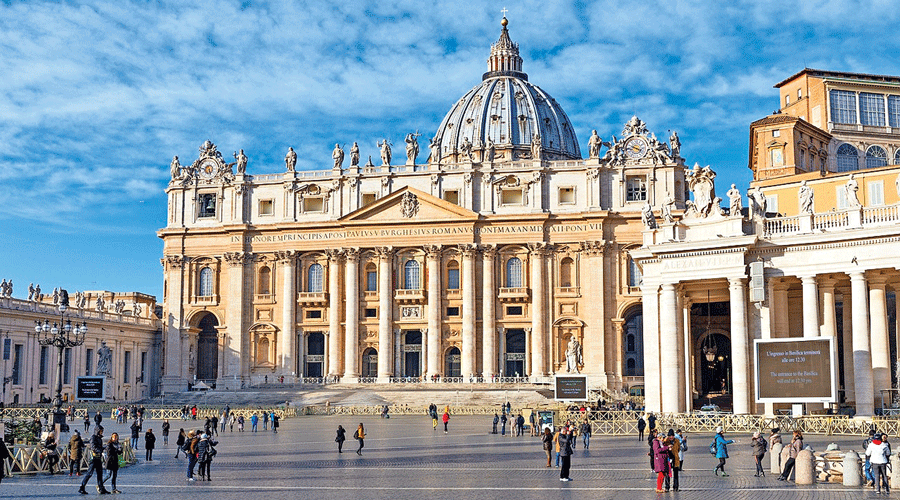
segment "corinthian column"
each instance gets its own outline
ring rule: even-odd
[[[852,338],[855,400],[856,400],[856,416],[874,416],[874,391],[872,361],[870,348],[869,325],[866,276],[861,272],[850,273],[852,302]]]
[[[482,250],[483,263],[482,280],[482,342],[483,346],[482,369],[482,375],[486,380],[497,374],[497,357],[495,303],[496,296],[494,263],[497,253],[495,245],[486,245]]]
[[[329,376],[337,376],[341,375],[340,364],[341,308],[340,267],[343,251],[336,249],[325,250],[328,258],[329,304],[328,316],[329,320],[329,330],[327,350],[325,358],[325,373]]]
[[[427,314],[428,322],[427,345],[427,373],[426,377],[429,381],[432,376],[441,374],[440,352],[442,330],[441,325],[441,245],[426,245],[424,249],[426,253],[426,265],[428,277],[428,297]]]
[[[541,242],[529,244],[531,260],[530,270],[531,274],[532,308],[531,313],[532,325],[531,346],[532,350],[531,357],[530,376],[535,383],[546,374],[544,351],[545,353],[547,335],[546,320],[547,313],[546,308],[546,296],[544,282],[544,256],[548,248],[546,243]]]
[[[869,294],[871,349],[873,374],[874,397],[880,400],[881,390],[891,388],[891,369],[889,335],[887,326],[886,287],[886,278],[878,273],[869,277]]]
[[[678,412],[679,400],[679,386],[682,378],[678,372],[677,351],[678,342],[676,309],[677,305],[675,285],[666,283],[661,286],[659,298],[659,342],[660,348],[663,353],[660,357],[661,403],[661,411],[668,413]]]
[[[282,273],[282,325],[280,347],[281,345],[281,375],[291,374],[294,363],[295,341],[296,309],[297,301],[295,265],[296,251],[290,250],[276,252],[276,257],[281,267]]]
[[[246,274],[246,264],[252,261],[253,257],[251,253],[239,252],[225,253],[224,257],[228,265],[229,285],[230,292],[229,299],[229,307],[226,311],[226,323],[228,331],[228,347],[230,355],[228,357],[228,374],[242,379],[249,376],[250,342],[247,330],[244,325],[244,303],[246,298],[244,294]]]
[[[464,377],[471,378],[475,373],[475,359],[476,355],[475,334],[476,321],[475,306],[476,285],[475,274],[475,256],[478,248],[472,244],[459,245],[463,257],[462,262],[462,331],[461,373]]]
[[[747,326],[745,280],[744,276],[729,279],[731,326],[731,357],[733,379],[732,383],[733,409],[734,414],[746,414],[750,412],[749,370],[750,354]]]
[[[815,276],[801,276],[803,300],[803,336],[809,338],[814,337],[818,337],[820,333],[819,328],[818,299],[817,281]]]
[[[185,264],[189,259],[180,255],[168,255],[162,261],[166,273],[169,290],[165,298],[167,316],[165,323],[165,371],[163,377],[163,391],[168,392],[181,392],[187,389],[187,380],[183,373],[181,332],[183,317],[183,310],[182,305],[187,302],[184,292],[185,272]],[[220,375],[228,372],[225,362],[219,366]],[[231,327],[233,331],[237,328]]]
[[[359,259],[359,249],[354,248],[346,250],[345,257],[345,295],[346,307],[345,312],[346,316],[345,327],[345,361],[344,377],[352,381],[359,378],[359,316],[359,279],[358,275]]]
[[[393,374],[392,311],[393,313],[392,265],[393,253],[390,247],[375,248],[379,258],[378,283],[379,305],[379,332],[378,365],[378,383],[387,383]]]

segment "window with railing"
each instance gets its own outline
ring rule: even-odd
[[[860,121],[862,125],[877,126],[885,126],[885,109],[884,94],[864,93],[859,93]]]
[[[375,264],[369,263],[366,267],[366,291],[373,292],[377,291],[377,270]]]
[[[522,287],[522,261],[516,257],[511,257],[506,264],[506,286],[510,288],[518,288]]]
[[[857,124],[856,109],[856,95],[854,91],[830,90],[830,99],[831,121],[835,123],[848,124]]]
[[[309,266],[307,274],[307,291],[310,292],[319,293],[323,291],[323,275],[324,273],[322,264],[315,263]]]
[[[836,156],[836,164],[838,172],[846,172],[860,169],[859,168],[859,159],[858,150],[851,145],[845,143],[838,148]]]

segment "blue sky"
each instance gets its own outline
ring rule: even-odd
[[[0,208],[0,278],[15,280],[17,297],[24,297],[29,282],[40,283],[43,289],[141,291],[162,297],[161,244],[155,231],[165,225],[168,164],[174,154],[189,164],[203,140],[213,140],[225,154],[244,148],[250,174],[280,172],[289,145],[299,152],[298,169],[330,169],[332,144],[359,141],[363,158],[376,154],[375,141],[384,136],[396,143],[416,129],[432,135],[454,102],[480,81],[491,45],[499,35],[500,8],[507,7],[511,38],[519,43],[528,79],[555,97],[572,119],[584,152],[591,128],[607,139],[634,113],[662,138],[677,129],[686,161],[712,165],[723,187],[733,182],[745,190],[751,176],[747,164],[748,125],[779,107],[774,84],[804,67],[900,76],[896,30],[900,10],[890,1],[587,2],[508,1],[504,2],[269,2],[245,1],[199,2],[20,2],[4,0],[0,5]]]

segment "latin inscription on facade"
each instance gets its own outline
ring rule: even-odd
[[[297,241],[315,241],[382,237],[457,235],[466,234],[471,235],[521,233],[538,233],[543,234],[545,228],[541,225],[508,225],[502,226],[468,227],[434,227],[348,230],[313,232],[244,236],[244,243],[271,243]],[[554,234],[576,232],[600,231],[603,226],[599,223],[560,225],[550,226],[549,232]],[[241,236],[236,235],[231,238],[232,243],[241,242]]]

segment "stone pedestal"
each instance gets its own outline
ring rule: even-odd
[[[856,452],[851,450],[844,455],[843,462],[843,485],[846,486],[858,487],[862,486],[863,482],[861,468],[860,457]]]
[[[781,457],[782,451],[784,447],[782,443],[776,443],[771,447],[770,458],[770,474],[781,474],[782,469],[781,464],[782,464]]]
[[[813,454],[810,450],[801,450],[798,454],[795,464],[795,483],[798,485],[809,485],[815,483],[815,460]]]
[[[889,473],[890,479],[889,479],[891,487],[894,488],[900,487],[900,457],[896,454],[892,454],[890,458],[890,471]]]

